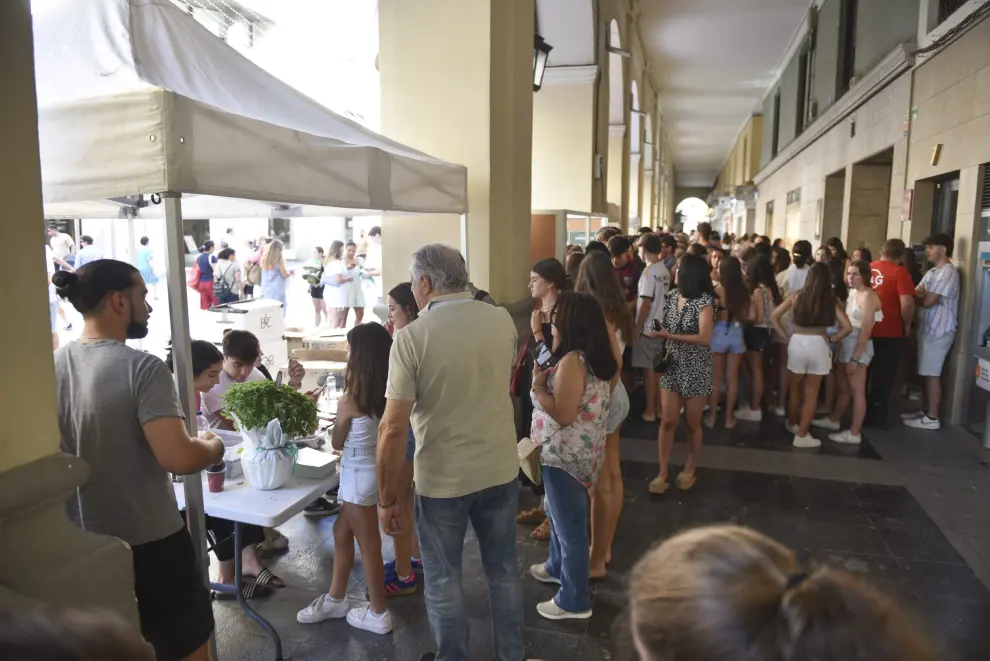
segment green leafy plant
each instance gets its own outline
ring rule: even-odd
[[[291,438],[309,435],[317,428],[317,405],[305,395],[286,385],[277,388],[273,381],[265,379],[257,381],[233,384],[225,395],[225,409],[228,415],[232,414],[237,416],[246,429],[264,428],[271,419],[279,419],[283,433]]]

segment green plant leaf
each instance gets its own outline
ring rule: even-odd
[[[310,434],[317,428],[317,406],[308,397],[286,385],[276,388],[275,383],[268,379],[234,384],[230,387],[225,396],[225,409],[227,413],[236,415],[247,429],[265,427],[271,419],[279,419],[284,434],[291,438],[303,437]]]

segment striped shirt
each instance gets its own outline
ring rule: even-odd
[[[934,306],[920,309],[920,332],[926,337],[935,339],[956,331],[957,327],[960,286],[959,275],[952,263],[948,262],[941,266],[930,269],[923,277],[919,287],[924,287],[925,291],[938,295],[938,299]]]

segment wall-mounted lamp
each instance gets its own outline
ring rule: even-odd
[[[547,64],[549,54],[553,47],[546,43],[540,35],[534,34],[533,73],[533,82],[534,92],[538,92],[541,88]]]

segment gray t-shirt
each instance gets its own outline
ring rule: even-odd
[[[162,360],[112,340],[93,342],[73,342],[57,350],[54,355],[62,452],[82,457],[90,467],[90,478],[68,502],[68,514],[73,521],[85,530],[117,537],[134,546],[163,539],[177,532],[183,526],[168,473],[160,467],[140,425],[167,417],[184,418],[171,373]]]

